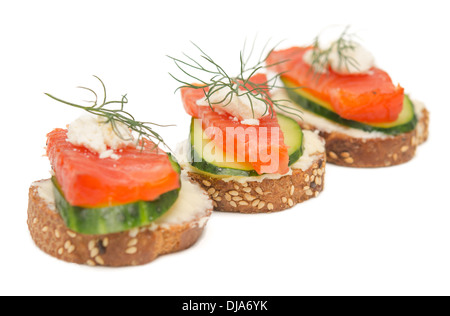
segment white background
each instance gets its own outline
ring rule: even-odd
[[[1,168],[2,223],[0,230],[0,294],[101,295],[415,295],[450,294],[450,209],[448,201],[449,159],[448,125],[450,114],[448,92],[450,66],[448,32],[450,26],[446,1],[233,1],[16,1],[1,1],[0,14]],[[116,269],[84,267],[59,261],[43,253],[34,246],[26,226],[27,195],[30,182],[48,177],[49,165],[44,153],[45,135],[55,127],[62,127],[83,113],[45,97],[44,91],[71,99],[80,97],[74,88],[79,85],[98,87],[92,75],[101,76],[115,99],[128,92],[129,108],[140,119],[178,126],[160,130],[172,147],[187,137],[189,119],[182,109],[179,94],[173,94],[177,85],[167,73],[176,69],[166,55],[181,56],[183,51],[192,51],[191,39],[233,72],[238,72],[239,52],[246,38],[277,41],[286,40],[281,47],[308,44],[321,29],[334,24],[352,26],[375,56],[379,67],[383,68],[415,98],[424,101],[431,112],[430,140],[419,149],[413,161],[401,166],[381,169],[350,169],[328,165],[326,176],[326,189],[320,197],[278,214],[252,215],[214,213],[200,241],[190,250],[160,258],[145,266]]]

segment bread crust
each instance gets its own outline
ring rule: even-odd
[[[304,129],[313,130],[318,130],[320,135],[326,140],[327,161],[330,163],[347,167],[368,168],[384,167],[397,165],[405,163],[412,159],[415,154],[417,146],[428,140],[429,113],[426,109],[422,109],[422,114],[415,129],[410,132],[391,137],[381,138],[355,138],[339,132],[327,132],[316,128],[315,126],[300,120],[299,123]]]
[[[124,232],[101,235],[83,235],[69,230],[58,213],[51,209],[46,201],[40,197],[36,186],[31,186],[29,190],[28,218],[27,223],[31,236],[35,243],[41,250],[54,257],[69,262],[94,266],[109,266],[114,267],[142,265],[152,261],[161,255],[175,252],[186,249],[194,244],[203,232],[205,220],[210,216],[212,209],[207,210],[192,221],[180,224],[161,225],[153,230],[148,227],[143,227]]]
[[[228,181],[218,178],[212,177],[202,173],[188,172],[188,175],[205,189],[213,200],[214,210],[218,211],[248,213],[268,213],[281,211],[292,207],[297,204],[319,195],[324,190],[324,180],[326,160],[325,153],[314,155],[315,159],[310,167],[304,171],[300,169],[294,169],[291,175],[284,176],[278,179],[265,179],[261,182],[257,181],[251,181],[251,176],[248,181],[243,183],[232,180]]]

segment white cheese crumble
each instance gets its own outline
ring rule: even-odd
[[[309,50],[303,55],[303,60],[314,67],[315,71],[323,73],[326,72],[326,67],[320,67],[328,61],[328,65],[336,72],[342,74],[350,74],[367,73],[371,68],[375,66],[375,60],[373,55],[369,51],[359,44],[353,43],[352,47],[348,47],[341,50],[341,54],[347,57],[348,61],[346,62],[339,54],[336,43],[332,42],[328,47],[324,47],[323,49],[332,49],[328,56],[327,60],[323,60],[315,64],[313,62],[313,57],[314,49]],[[321,58],[327,58],[323,54]]]
[[[93,116],[85,115],[80,117],[70,124],[68,128],[67,141],[77,146],[82,146],[95,153],[98,153],[100,159],[111,158],[116,160],[121,157],[113,152],[129,146],[137,147],[130,129],[122,123],[118,122],[114,123],[117,130],[122,137],[119,137],[114,130],[111,122],[107,123],[105,118],[100,116]]]
[[[252,96],[250,97],[247,95],[236,96],[229,87],[225,87],[216,91],[210,96],[209,100],[213,108],[223,112],[227,113],[236,118],[244,124],[249,125],[259,125],[259,121],[263,116],[267,114],[267,104],[264,102]],[[201,99],[197,100],[197,105],[202,106],[208,106],[210,105],[206,97]]]
[[[260,121],[256,119],[246,119],[240,122],[244,125],[256,125],[256,126],[260,124]]]
[[[55,202],[54,192],[53,190],[54,186],[51,180],[50,179],[42,181],[35,182],[31,185],[34,186],[37,191],[40,198],[47,204],[48,208],[52,211],[56,211]]]
[[[101,153],[100,152],[99,158],[101,159],[110,158],[116,160],[117,160],[121,157],[119,155],[115,154],[113,150],[111,149],[105,151]]]

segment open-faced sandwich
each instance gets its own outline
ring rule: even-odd
[[[411,100],[402,87],[393,83],[388,73],[375,66],[373,55],[354,40],[347,27],[337,40],[325,45],[317,36],[312,46],[291,48],[272,52],[266,61],[276,73],[282,73],[281,78],[285,89],[277,90],[275,98],[291,100],[283,105],[302,109],[302,116],[298,121],[303,128],[319,131],[321,136],[325,138],[328,162],[349,167],[381,167],[402,164],[413,158],[417,146],[425,141],[428,136],[429,114],[422,102]]]
[[[64,103],[84,109],[91,114],[80,117],[64,129],[55,129],[48,134],[46,152],[52,166],[52,178],[32,183],[29,191],[28,226],[32,237],[37,246],[45,252],[59,259],[80,264],[108,266],[140,265],[151,261],[158,256],[187,248],[194,244],[201,234],[212,210],[212,202],[204,190],[196,183],[190,182],[185,175],[181,174],[179,165],[172,157],[156,146],[163,140],[147,123],[137,121],[123,109],[127,100],[125,95],[121,101],[106,102],[106,89],[104,103],[85,107],[53,98]],[[119,108],[113,109],[108,105],[119,104]]]
[[[256,66],[248,68],[241,55],[241,73],[235,77],[229,77],[225,71],[207,55],[202,51],[202,59],[207,61],[208,65],[204,66],[190,58],[191,63],[173,58],[177,65],[188,75],[193,70],[200,70],[213,78],[203,80],[194,75],[189,78],[201,81],[194,84],[173,77],[183,84],[181,91],[182,101],[186,112],[192,117],[189,140],[178,147],[177,158],[183,169],[187,171],[189,176],[203,186],[212,198],[215,210],[246,213],[274,212],[290,208],[296,204],[317,196],[323,190],[326,159],[323,139],[317,133],[310,131],[303,131],[296,121],[280,113],[276,113],[274,109],[281,106],[273,100],[269,92],[269,87],[276,77],[270,79],[264,74],[258,73],[265,61],[258,61]]]

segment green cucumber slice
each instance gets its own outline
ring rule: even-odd
[[[303,155],[304,148],[303,143],[303,132],[299,124],[293,119],[281,114],[277,113],[278,121],[282,132],[284,136],[284,143],[288,146],[289,162],[289,166],[297,162],[299,158]]]
[[[87,208],[75,206],[68,203],[63,194],[59,186],[55,177],[51,177],[54,185],[54,191],[56,208],[63,219],[67,227],[77,233],[90,235],[105,234],[120,232],[147,225],[154,221],[170,209],[177,199],[179,194],[179,189],[167,192],[154,201],[140,201],[132,203],[114,206],[97,208]]]
[[[250,163],[233,162],[234,158],[227,153],[224,153],[222,149],[216,147],[210,148],[206,147],[212,145],[211,141],[207,138],[201,125],[201,120],[192,119],[190,135],[190,160],[192,166],[201,171],[212,174],[222,176],[239,176],[250,177],[259,175],[253,168]],[[301,128],[296,121],[281,114],[277,114],[278,119],[285,143],[288,147],[289,161],[289,165],[294,163],[303,155],[303,133]],[[217,161],[216,157],[222,158],[220,163]],[[201,139],[202,142],[196,141]]]
[[[167,153],[168,157],[173,169],[179,174],[181,173],[181,168],[178,162],[175,157],[175,156],[170,153]]]
[[[390,135],[396,135],[409,132],[415,129],[417,122],[417,118],[415,114],[414,107],[411,101],[407,95],[404,96],[404,102],[402,111],[396,121],[387,123],[363,123],[351,120],[344,119],[335,112],[329,103],[318,98],[305,91],[306,90],[297,87],[296,85],[285,78],[281,79],[286,87],[286,91],[289,97],[295,104],[304,109],[342,125],[357,129],[363,130],[369,132],[378,131]]]

